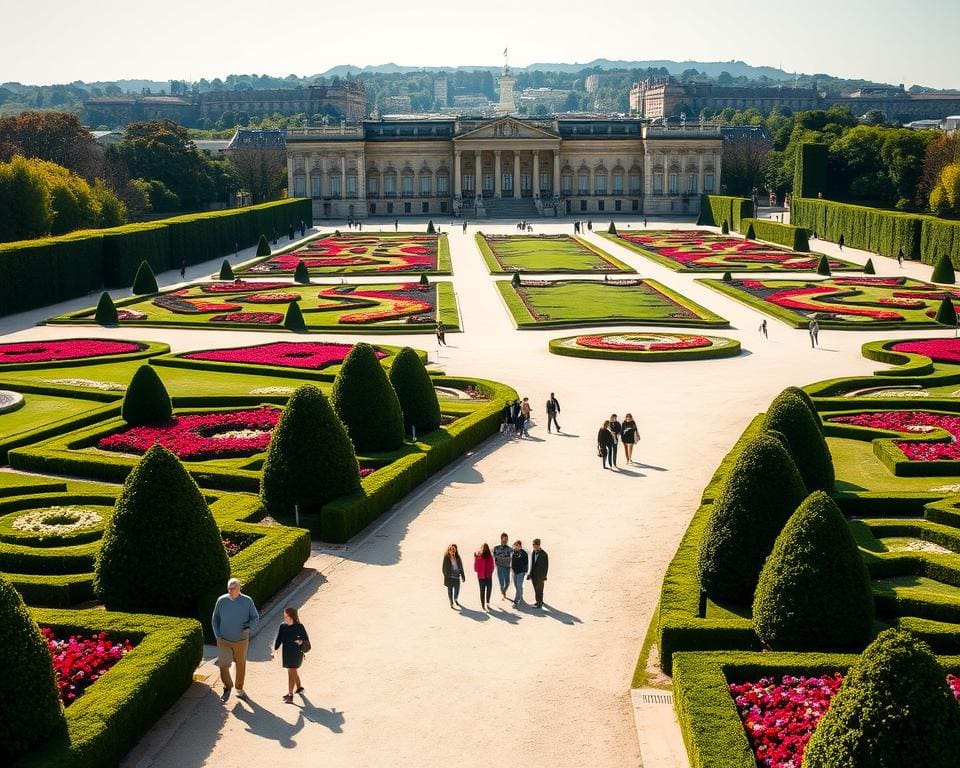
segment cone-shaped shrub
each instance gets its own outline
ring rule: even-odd
[[[425,286],[429,285],[429,281],[426,272],[422,272],[419,281],[420,286]]]
[[[793,391],[785,390],[773,400],[767,411],[764,422],[764,429],[778,431],[784,435],[789,445],[789,451],[808,491],[819,490],[830,492],[834,490],[835,476],[832,458],[822,431],[818,423],[819,418],[814,415],[805,401]]]
[[[160,424],[170,419],[172,415],[172,401],[155,368],[148,364],[143,364],[137,370],[127,388],[121,410],[121,416],[129,425]]]
[[[925,643],[904,630],[888,629],[880,634],[848,671],[843,683],[814,732],[804,752],[803,768],[894,768],[902,766],[922,766],[926,768],[954,768],[957,764],[957,735],[960,730],[960,709],[945,679],[946,672]]]
[[[215,597],[221,592],[230,572],[227,554],[217,525],[197,485],[178,459],[164,447],[155,444],[144,455],[125,481],[104,532],[101,548],[95,562],[94,590],[109,610],[149,613],[200,618],[207,626]]]
[[[748,228],[745,234],[745,239],[754,240],[756,239],[755,229],[753,224],[751,223]]]
[[[724,234],[729,234],[729,225],[726,219],[722,220],[721,231]]]
[[[765,645],[775,650],[806,651],[844,651],[859,652],[870,640],[875,613],[869,575],[847,523],[835,502],[822,491],[815,491],[803,502],[786,523],[762,569],[754,598],[752,616],[756,634]]]
[[[27,610],[20,595],[6,579],[0,576],[0,661],[3,671],[0,681],[0,763],[10,765],[16,756],[45,741],[62,722],[62,713],[50,651],[36,623]]]
[[[824,429],[823,423],[819,416],[818,411],[814,402],[810,395],[806,391],[799,387],[793,386],[785,388],[784,392],[789,392],[798,396],[808,408],[813,416],[819,430],[823,433]]]
[[[365,343],[357,343],[344,361],[335,379],[331,395],[331,403],[335,412],[343,422],[356,450],[360,452],[375,451],[391,451],[403,444],[404,434],[401,406],[396,394],[372,347]]]
[[[426,232],[428,233],[426,234],[434,234],[436,233],[436,229],[432,220],[429,220],[428,223]]]
[[[617,230],[613,221],[611,221],[608,227],[607,233],[608,232],[609,234],[616,235],[617,234]]]
[[[800,474],[787,451],[775,436],[763,434],[749,442],[735,462],[716,500],[701,543],[697,567],[702,591],[714,599],[732,601],[748,607],[751,603],[761,569],[787,519],[807,495]]]
[[[428,373],[419,355],[411,348],[405,346],[395,358],[390,370],[389,379],[395,391],[401,407],[406,432],[411,433],[411,427],[415,426],[419,436],[439,428],[441,421],[441,413],[436,391]]]
[[[521,278],[520,273],[517,271],[512,274],[511,283],[513,287],[519,287],[521,284]]]
[[[271,249],[267,237],[263,234],[261,234],[258,243],[256,254],[257,257],[271,256]]]
[[[235,275],[231,265],[226,258],[222,262],[219,274],[219,279],[222,281],[235,281]]]
[[[297,301],[291,301],[288,305],[283,324],[286,329],[296,331],[306,331],[306,325],[304,317]]]
[[[294,281],[301,284],[310,284],[310,278],[309,271],[305,263],[301,260],[299,260],[296,266],[294,276]]]
[[[727,282],[732,282],[732,276],[730,271],[725,271],[722,276],[722,281]]]
[[[875,275],[875,269],[871,258],[870,257],[863,267],[864,274]]]
[[[952,263],[948,255],[942,254],[936,261],[932,272],[931,281],[936,283],[947,284],[955,284],[955,271]]]
[[[816,270],[817,274],[824,276],[829,276],[832,274],[830,268],[828,259],[825,255],[821,255],[818,261]]]
[[[114,325],[118,324],[118,316],[116,308],[111,297],[107,292],[103,292],[100,297],[95,312],[95,322],[102,325]]]
[[[956,310],[950,298],[945,297],[941,301],[935,317],[936,322],[945,325],[953,327],[957,326],[957,315]]]
[[[354,450],[344,426],[321,391],[313,385],[303,385],[294,392],[273,432],[262,474],[260,496],[268,511],[275,516],[292,516],[295,503],[304,512],[317,513],[324,504],[338,497],[352,492],[360,487],[360,474]]]
[[[156,278],[150,264],[144,259],[139,266],[134,281],[132,289],[132,294],[139,295],[155,293],[159,290]]]

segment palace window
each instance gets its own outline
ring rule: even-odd
[[[422,174],[420,177],[420,195],[425,197],[431,195],[432,191],[432,179],[430,175]]]
[[[321,176],[317,174],[311,175],[311,197],[316,198],[321,197]]]
[[[340,175],[330,176],[330,189],[331,197],[337,198],[341,196],[341,179]]]
[[[346,177],[347,185],[347,196],[351,198],[356,198],[358,190],[358,180],[356,174],[351,174]]]
[[[424,213],[428,213],[429,211],[429,202],[423,201],[421,205],[421,212]]]
[[[697,193],[697,173],[690,173],[688,176],[688,193],[693,194]]]
[[[552,180],[550,172],[540,172],[540,192],[550,192],[552,184]]]
[[[601,200],[598,201],[598,211],[604,211],[605,209],[605,201],[601,199]]]
[[[664,176],[662,172],[655,172],[653,175],[653,190],[654,194],[663,194],[664,190]]]
[[[622,201],[618,199],[616,200],[615,201],[615,211],[619,213],[622,209]]]
[[[492,194],[494,190],[494,175],[491,173],[484,173],[482,177],[483,188],[484,194]]]
[[[563,195],[572,195],[573,175],[563,175],[561,178],[561,187]]]
[[[466,172],[463,176],[463,192],[473,192],[475,188],[474,180],[474,176]]]
[[[668,190],[669,194],[674,195],[678,194],[678,175],[675,171],[668,174]]]
[[[404,175],[402,178],[402,192],[403,196],[413,196],[413,175]]]
[[[710,193],[714,191],[714,173],[706,173],[704,176],[704,192]]]
[[[391,174],[384,177],[384,190],[385,194],[390,195],[396,195],[396,174]]]
[[[623,192],[623,174],[615,174],[613,177],[613,193],[616,195],[621,195]]]
[[[521,189],[522,193],[527,194],[531,192],[531,177],[528,173],[526,174],[521,174]]]
[[[367,192],[368,196],[375,197],[379,195],[379,177],[375,175],[371,175],[367,177]]]
[[[581,173],[578,177],[578,193],[581,195],[587,195],[589,191],[589,175],[586,173]]]
[[[502,191],[505,193],[512,193],[513,189],[513,176],[512,172],[504,172],[502,175]]]
[[[631,173],[629,177],[630,193],[632,195],[639,195],[641,192],[641,176],[638,172],[637,174]]]
[[[449,194],[449,176],[445,173],[437,176],[437,191],[438,195],[445,195]]]
[[[607,192],[607,176],[604,172],[599,174],[595,175],[595,193],[598,195],[605,195]]]
[[[294,178],[294,196],[299,198],[306,197],[306,178],[302,175],[296,175]]]

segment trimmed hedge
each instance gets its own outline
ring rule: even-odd
[[[390,368],[389,379],[398,398],[403,416],[405,430],[409,433],[414,427],[421,436],[439,428],[441,421],[441,411],[434,385],[419,355],[411,348],[405,346],[394,359]]]
[[[283,322],[284,328],[293,331],[307,331],[305,319],[302,311],[297,301],[294,301],[289,303]]]
[[[310,279],[309,271],[304,261],[302,259],[297,262],[294,274],[294,281],[300,284],[310,284],[311,280]]]
[[[94,319],[97,324],[112,326],[117,325],[119,321],[118,314],[114,303],[108,292],[102,292],[95,310]]]
[[[345,426],[355,449],[359,452],[392,451],[404,443],[404,421],[400,402],[383,368],[377,359],[373,347],[361,341],[355,345],[344,360],[333,384],[330,400],[334,410]]]
[[[821,490],[832,494],[835,484],[835,473],[832,458],[825,440],[819,418],[809,402],[792,388],[780,393],[769,406],[764,421],[765,429],[782,433],[787,442],[786,446],[799,472],[808,491]]]
[[[219,273],[219,280],[229,282],[233,282],[235,279],[235,275],[231,265],[227,259],[223,259]]]
[[[953,303],[950,298],[943,298],[937,310],[935,318],[937,323],[955,328],[957,324],[957,314]]]
[[[156,278],[150,266],[149,262],[143,261],[138,268],[131,292],[136,295],[141,295],[154,293],[158,292],[159,288]]]
[[[930,263],[926,257],[929,252],[921,247],[921,233],[927,217],[825,200],[795,197],[791,204],[791,224],[815,232],[820,239],[837,242],[842,233],[846,246],[865,250],[895,259],[901,247],[907,258],[918,259],[924,254],[924,263]]]
[[[929,216],[923,218],[921,230],[920,250],[924,263],[931,264],[940,255],[948,256],[956,269],[960,267],[960,221],[954,220],[947,220]]]
[[[701,198],[701,212],[700,221],[702,225],[720,227],[727,221],[728,227],[740,232],[743,220],[752,218],[754,214],[752,201],[746,198],[703,194]]]
[[[746,233],[747,239],[756,239],[785,246],[795,251],[808,253],[810,249],[807,231],[803,228],[787,224],[783,224],[764,219],[745,218],[741,222],[741,226]]]
[[[818,198],[819,194],[827,195],[827,168],[828,146],[823,143],[806,142],[797,148],[793,184],[793,197],[798,198]]]
[[[822,276],[829,276],[832,274],[830,268],[829,261],[825,255],[821,255],[818,260],[817,264],[816,273]]]
[[[169,420],[172,415],[172,401],[155,367],[146,363],[138,367],[127,388],[121,409],[121,417],[130,425],[158,424]]]
[[[956,281],[955,271],[952,262],[947,254],[942,254],[937,257],[932,271],[931,282],[936,283],[953,285]]]

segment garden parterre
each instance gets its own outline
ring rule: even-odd
[[[527,273],[634,273],[633,268],[601,250],[582,238],[568,235],[486,235],[477,232],[475,239],[487,266],[492,274],[516,272]]]
[[[721,337],[673,333],[619,333],[573,336],[550,340],[549,350],[555,354],[577,357],[588,357],[601,359],[630,360],[644,362],[707,359],[737,356],[740,352],[740,343],[735,340]]]

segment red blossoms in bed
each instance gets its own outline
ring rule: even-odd
[[[141,350],[144,346],[136,343],[103,339],[65,339],[63,340],[48,340],[32,342],[21,342],[0,344],[0,364],[43,362],[105,356],[129,353]]]
[[[64,705],[68,706],[128,652],[134,648],[130,641],[116,642],[109,639],[105,633],[99,633],[88,638],[71,635],[65,639],[60,638],[49,628],[41,626],[41,631],[50,651],[53,661],[59,695]]]
[[[191,359],[280,366],[316,370],[335,364],[342,363],[354,345],[339,343],[304,342],[275,342],[260,345],[230,349],[211,350],[184,354],[183,357]],[[375,351],[378,358],[387,357],[385,352]]]

